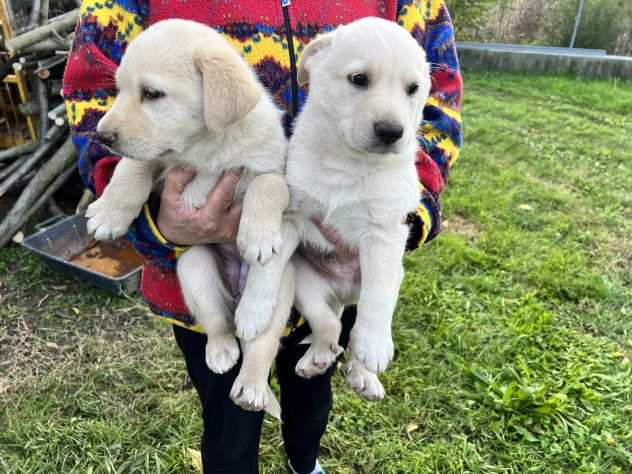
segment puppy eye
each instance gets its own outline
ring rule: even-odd
[[[154,89],[146,87],[143,87],[142,92],[142,99],[140,100],[148,100],[153,101],[151,100],[156,100],[165,96],[164,92]]]
[[[406,90],[407,94],[410,96],[414,95],[418,90],[419,89],[419,85],[415,83],[410,83],[412,84],[409,84]]]
[[[349,82],[355,86],[362,88],[367,88],[369,84],[369,79],[367,75],[366,74],[358,73],[353,73],[348,76],[348,78]]]

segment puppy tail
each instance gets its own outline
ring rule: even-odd
[[[268,402],[265,408],[265,411],[280,422],[282,422],[281,417],[281,407],[279,402],[276,396],[269,385],[267,386],[268,398]]]

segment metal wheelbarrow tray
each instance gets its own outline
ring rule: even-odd
[[[125,293],[132,293],[138,289],[142,267],[141,265],[135,266],[132,270],[120,275],[113,276],[81,266],[69,260],[87,250],[94,243],[94,239],[88,233],[86,227],[87,220],[82,213],[63,218],[57,222],[46,227],[32,235],[24,239],[21,245],[38,256],[47,264],[54,269],[81,279],[118,295]]]

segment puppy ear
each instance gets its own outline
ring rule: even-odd
[[[309,82],[309,69],[310,69],[313,57],[318,53],[328,48],[333,43],[334,33],[330,32],[331,33],[322,34],[318,36],[307,45],[299,61],[297,74],[299,86],[303,86]]]
[[[205,122],[209,131],[216,133],[220,132],[245,117],[257,104],[261,98],[262,93],[261,88],[255,77],[254,73],[235,51],[228,50],[224,48],[205,48],[194,55],[194,64],[202,75],[203,89],[203,105]]]

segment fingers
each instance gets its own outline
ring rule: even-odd
[[[222,176],[209,196],[209,198],[206,205],[216,209],[219,208],[224,211],[228,210],[231,206],[233,202],[235,189],[241,177],[242,173],[242,169],[232,169],[225,172]]]
[[[192,170],[186,169],[180,166],[177,166],[170,170],[165,178],[165,182],[163,192],[163,194],[172,195],[178,195],[182,193],[187,184],[191,182],[195,176],[196,173]]]
[[[224,223],[225,228],[228,229],[229,235],[226,236],[226,240],[231,242],[235,240],[237,236],[238,230],[242,212],[242,203],[236,203],[232,206],[231,206],[226,214],[226,219]]]

